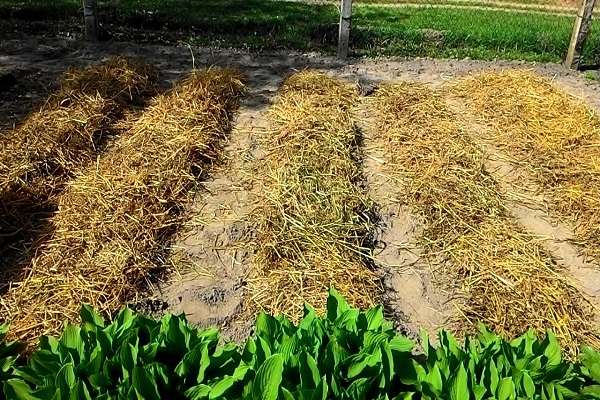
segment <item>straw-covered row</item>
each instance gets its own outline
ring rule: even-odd
[[[61,87],[54,93],[40,109],[27,117],[24,123],[2,136],[0,140],[0,192],[4,193],[18,186],[28,189],[39,176],[49,175],[68,174],[83,161],[94,157],[94,152],[115,118],[119,117],[125,107],[139,102],[156,91],[157,77],[156,72],[151,65],[135,62],[119,57],[114,57],[103,63],[69,71],[65,74]]]
[[[549,80],[531,71],[511,71],[480,73],[467,77],[458,82],[454,88],[455,93],[467,99],[467,105],[477,116],[482,117],[493,124],[493,141],[496,146],[513,157],[521,167],[525,167],[542,188],[550,191],[550,211],[556,216],[574,227],[575,235],[588,252],[600,260],[600,117],[582,102],[574,98],[557,87]]]
[[[69,71],[64,75],[62,85],[39,110],[29,115],[23,123],[0,137],[0,246],[5,243],[14,245],[17,237],[25,239],[36,225],[36,220],[53,207],[48,202],[50,197],[58,193],[67,179],[81,166],[92,161],[110,133],[114,133],[114,122],[121,117],[124,111],[156,92],[157,76],[154,66],[118,57],[114,57],[103,63]]]
[[[483,153],[459,127],[443,99],[421,84],[405,83],[383,86],[376,92],[372,105],[378,124],[378,136],[375,141],[384,148],[390,160],[386,167],[388,173],[398,181],[397,197],[413,208],[423,221],[422,244],[429,259],[436,262],[445,261],[445,268],[440,270],[445,276],[441,281],[467,294],[467,299],[459,307],[472,328],[481,319],[494,330],[513,338],[532,328],[541,333],[551,327],[567,349],[573,353],[581,342],[598,342],[589,320],[592,310],[576,289],[563,277],[550,256],[535,238],[523,231],[504,206],[497,184],[483,169]]]
[[[369,268],[370,242],[373,230],[372,210],[373,204],[366,192],[359,185],[362,179],[357,160],[357,134],[351,116],[357,97],[357,88],[318,72],[306,71],[292,76],[285,81],[268,115],[271,127],[260,139],[268,154],[256,172],[263,185],[263,197],[257,215],[257,268],[249,279],[249,292],[252,303],[274,314],[282,313],[295,320],[302,316],[304,302],[309,302],[319,311],[324,311],[328,286],[333,285],[353,306],[368,307],[378,299],[380,292],[379,280]]]
[[[165,264],[162,259],[171,236],[184,218],[183,211],[194,185],[220,156],[222,144],[229,130],[232,116],[238,105],[238,97],[244,89],[239,74],[225,69],[214,68],[193,73],[167,93],[157,97],[151,105],[96,163],[78,174],[58,197],[58,210],[52,220],[55,229],[53,237],[40,250],[32,262],[25,279],[14,286],[2,299],[1,317],[12,322],[11,333],[21,340],[33,339],[41,334],[56,333],[63,321],[76,319],[82,303],[91,304],[102,312],[110,314],[135,297],[148,274]]]

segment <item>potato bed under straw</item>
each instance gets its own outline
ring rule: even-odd
[[[65,181],[71,177],[76,169],[93,161],[109,135],[116,132],[115,122],[123,116],[124,111],[156,92],[157,75],[153,66],[128,60],[120,57],[113,57],[108,61],[82,68],[69,70],[63,78],[61,86],[39,110],[29,115],[23,123],[0,137],[0,246],[18,246],[18,240],[27,242],[41,226],[40,222],[54,207],[51,197],[59,193]]]
[[[249,278],[249,295],[254,305],[275,314],[284,314],[296,321],[302,316],[304,302],[310,302],[319,312],[324,311],[328,286],[333,285],[353,306],[368,307],[378,300],[380,295],[379,280],[369,268],[370,247],[368,242],[373,230],[372,208],[373,204],[365,190],[357,185],[361,179],[361,172],[353,156],[357,150],[356,133],[352,119],[352,109],[357,100],[357,89],[319,72],[307,71],[296,74],[286,80],[268,114],[272,128],[262,134],[261,143],[268,154],[255,173],[262,185],[263,198],[257,213],[257,268]]]
[[[58,211],[51,221],[54,227],[54,234],[40,249],[26,270],[26,277],[20,282],[14,282],[9,292],[2,297],[1,318],[12,322],[11,333],[15,338],[32,341],[41,334],[56,334],[65,320],[76,320],[81,303],[91,304],[102,312],[110,314],[122,307],[123,303],[135,299],[141,284],[151,271],[164,264],[163,257],[171,236],[182,221],[182,211],[196,182],[220,156],[221,145],[230,129],[230,122],[238,103],[238,97],[244,89],[239,74],[225,69],[213,68],[194,73],[165,94],[157,97],[153,103],[95,164],[77,174],[57,198]]]
[[[575,226],[575,235],[586,251],[600,260],[600,117],[581,102],[570,96],[547,79],[531,71],[511,71],[479,73],[460,80],[453,89],[454,93],[466,99],[468,108],[476,115],[493,124],[493,141],[495,145],[513,157],[521,166],[526,168],[542,189],[549,190],[550,212],[568,224]]]
[[[494,330],[512,339],[532,328],[541,333],[551,327],[571,355],[576,354],[579,343],[600,344],[590,321],[592,309],[582,296],[562,275],[564,271],[560,270],[542,245],[520,227],[505,207],[496,182],[484,169],[482,151],[472,143],[467,134],[461,130],[442,98],[420,84],[406,83],[381,87],[376,93],[371,105],[377,120],[379,132],[375,143],[385,149],[389,162],[386,166],[387,171],[399,184],[396,195],[402,202],[411,206],[424,223],[421,242],[429,259],[436,262],[445,261],[445,268],[438,273],[445,284],[467,294],[467,300],[458,306],[467,320],[469,330],[476,326],[476,321],[482,320]]]

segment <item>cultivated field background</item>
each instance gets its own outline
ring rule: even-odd
[[[579,4],[573,0],[494,1],[490,0],[355,0],[354,5],[351,38],[351,53],[356,56],[382,56],[493,59],[505,59],[558,62],[565,57]],[[318,51],[333,54],[337,46],[337,24],[339,20],[339,1],[228,0],[222,1],[207,0],[191,2],[187,0],[113,0],[99,2],[101,24],[107,39],[146,41],[169,43],[183,42],[221,47],[240,47],[255,51],[264,50],[289,49],[301,51]],[[81,33],[80,15],[81,5],[77,0],[28,1],[0,0],[0,31],[5,35],[16,31],[73,37]],[[600,33],[594,20],[589,40],[584,52],[584,64],[596,64],[595,55],[600,44]]]

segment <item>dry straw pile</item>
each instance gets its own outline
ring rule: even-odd
[[[69,71],[65,75],[61,86],[40,109],[29,116],[24,123],[2,136],[0,143],[0,193],[12,190],[17,186],[27,191],[35,182],[37,177],[43,175],[62,175],[71,173],[84,160],[88,161],[96,157],[94,153],[103,137],[109,131],[111,122],[123,112],[123,108],[133,103],[137,103],[146,96],[154,93],[157,80],[156,72],[152,66],[145,64],[139,64],[120,57],[115,57],[103,63]]]
[[[114,123],[126,109],[155,93],[158,79],[154,67],[147,64],[134,62],[120,57],[114,57],[103,63],[69,71],[65,74],[61,86],[38,111],[34,112],[20,125],[0,138],[0,247],[5,242],[13,247],[18,236],[26,241],[36,226],[36,220],[45,215],[52,207],[50,198],[60,192],[62,186],[78,167],[93,161],[99,148],[114,130]]]
[[[104,313],[109,314],[122,307],[123,303],[135,299],[141,284],[150,272],[164,264],[165,249],[172,234],[182,221],[184,208],[197,181],[219,157],[222,143],[230,129],[230,122],[244,87],[238,74],[229,70],[215,68],[194,73],[165,94],[158,96],[151,105],[96,163],[78,174],[57,198],[59,208],[52,220],[55,230],[53,237],[41,247],[22,282],[16,283],[2,299],[1,318],[12,321],[11,332],[17,339],[30,340],[42,334],[57,333],[63,320],[76,320],[81,303],[91,304]]]
[[[399,183],[397,196],[405,203],[413,207],[424,223],[422,243],[431,261],[444,262],[445,283],[465,292],[468,299],[459,306],[471,330],[477,320],[483,320],[494,330],[511,338],[520,335],[531,327],[540,333],[551,327],[569,351],[576,352],[578,343],[594,341],[598,343],[589,320],[591,308],[578,291],[565,279],[545,249],[521,228],[507,212],[495,181],[484,171],[482,151],[474,145],[460,128],[442,98],[420,84],[385,85],[376,92],[372,105],[378,124],[378,135],[375,139],[385,150],[390,161],[386,166],[388,171]]]
[[[454,89],[455,93],[466,98],[468,105],[474,113],[493,124],[494,144],[510,155],[523,167],[528,168],[530,173],[543,189],[549,189],[550,209],[553,214],[568,224],[574,226],[575,235],[589,253],[600,259],[600,118],[582,102],[570,96],[547,79],[531,71],[511,71],[474,74],[458,82]]]
[[[249,279],[249,290],[252,302],[260,308],[275,314],[283,313],[295,321],[302,316],[304,302],[310,302],[319,312],[324,310],[328,288],[331,284],[344,295],[353,306],[368,307],[378,299],[380,292],[379,280],[369,268],[369,241],[373,231],[372,203],[366,192],[358,186],[362,178],[355,157],[357,150],[357,134],[351,118],[352,109],[357,100],[357,89],[319,72],[306,71],[294,75],[285,81],[269,114],[271,129],[262,136],[262,144],[268,153],[256,174],[262,177],[264,199],[259,209],[257,228],[258,268]]]

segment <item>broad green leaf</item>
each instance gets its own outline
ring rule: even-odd
[[[582,398],[589,399],[600,399],[600,385],[593,385],[583,388],[579,393],[583,396],[588,396]]]
[[[210,399],[215,399],[220,397],[224,395],[230,389],[236,384],[237,380],[230,376],[226,376],[211,385],[211,390],[209,396]]]
[[[258,370],[254,381],[252,393],[254,400],[276,400],[278,396],[279,386],[282,380],[283,366],[283,358],[279,353],[271,356],[262,364]]]
[[[436,366],[435,365],[427,375],[426,380],[438,393],[442,393],[443,389],[443,383],[441,374],[438,367]]]
[[[272,354],[272,349],[268,342],[262,339],[259,335],[256,339],[256,348],[255,359],[257,364],[260,365],[269,358]]]
[[[81,309],[80,314],[83,323],[91,327],[95,327],[104,328],[105,324],[104,318],[99,315],[90,305],[84,304]]]
[[[31,396],[31,388],[23,381],[19,379],[9,379],[4,382],[3,392],[7,400],[37,400]]]
[[[376,333],[368,331],[364,333],[363,342],[363,348],[373,347],[377,347],[384,342],[388,342],[392,339],[394,335],[388,332],[384,333]]]
[[[468,379],[466,371],[463,365],[461,364],[457,374],[454,379],[450,381],[450,400],[462,400],[469,399],[469,394]]]
[[[298,356],[299,363],[299,367],[301,387],[303,390],[316,388],[321,378],[317,364],[313,357],[309,353],[303,352]]]
[[[496,394],[496,400],[512,400],[516,399],[516,389],[513,381],[511,377],[506,377],[499,382]]]
[[[232,376],[236,381],[240,381],[244,380],[248,372],[253,370],[252,367],[244,362],[241,362],[236,368]]]
[[[349,309],[342,312],[335,321],[335,324],[339,327],[341,327],[348,331],[353,332],[357,332],[358,328],[357,324],[360,313],[357,309]]]
[[[500,379],[499,374],[495,363],[492,359],[489,365],[490,380],[490,384],[489,388],[492,393],[496,393],[497,389]]]
[[[373,352],[369,353],[361,353],[351,356],[343,363],[347,365],[347,378],[352,379],[360,375],[366,368],[371,367],[378,365],[380,366],[382,362],[382,356],[380,348],[375,348]]]
[[[600,353],[588,346],[584,346],[582,352],[580,356],[582,364],[587,368],[587,371],[590,376],[596,383],[600,383]]]
[[[328,389],[327,380],[326,376],[323,376],[319,382],[310,400],[327,400],[328,396]]]
[[[69,363],[64,365],[57,374],[55,381],[55,385],[61,392],[66,394],[71,392],[70,391],[74,388],[76,384],[76,378],[73,366],[74,365]]]
[[[205,342],[198,345],[200,346],[199,351],[200,349],[201,354],[198,372],[197,381],[199,383],[203,383],[206,377],[206,371],[209,367],[211,363],[211,359],[208,350],[207,343]]]
[[[292,324],[291,322],[285,315],[281,314],[276,317],[277,321],[281,324],[280,325],[286,334],[291,335],[292,335],[297,331],[297,327]]]
[[[137,347],[132,345],[131,343],[127,343],[121,347],[119,354],[119,359],[122,369],[124,379],[128,379],[130,375],[133,370],[137,365]]]
[[[73,390],[72,390],[70,395],[69,400],[91,400],[91,398],[88,390],[83,381],[79,380],[77,384]]]
[[[473,388],[473,394],[475,398],[475,400],[482,400],[485,396],[487,392],[486,388],[480,385],[474,385]]]
[[[251,362],[255,357],[255,356],[257,349],[256,342],[254,338],[251,337],[247,339],[247,340],[242,353],[242,359],[246,362]]]
[[[561,353],[561,349],[559,344],[556,338],[552,332],[548,329],[544,343],[545,344],[544,355],[548,358],[547,364],[551,366],[560,365],[562,357]]]
[[[380,328],[385,321],[381,305],[377,305],[364,313],[368,323],[367,330],[376,330]]]
[[[9,324],[3,323],[1,324],[0,325],[0,341],[4,341],[9,331]]]
[[[533,397],[535,393],[535,386],[534,382],[528,373],[524,372],[522,376],[522,386],[525,393],[527,397],[532,398],[534,398]]]
[[[333,322],[346,311],[350,309],[350,307],[344,298],[332,287],[330,287],[329,294],[327,301],[327,319]]]
[[[256,323],[255,326],[257,335],[267,335],[265,336],[274,339],[278,337],[281,329],[280,322],[273,317],[263,312],[261,312],[256,319]]]
[[[82,338],[80,333],[81,329],[70,324],[67,324],[64,329],[59,341],[59,343],[67,348],[75,350],[77,355],[79,358],[75,361],[79,362],[82,358],[84,353],[84,342]]]
[[[190,400],[200,400],[208,398],[211,388],[210,386],[204,384],[200,384],[200,385],[195,386],[187,390],[185,393],[186,398]]]
[[[394,377],[394,357],[388,343],[384,342],[380,345],[382,356],[382,369],[384,381],[384,384],[381,388],[387,391],[389,391],[392,381]],[[401,357],[397,357],[398,362],[403,364],[403,369],[409,369],[413,367],[408,361],[408,359],[403,360]],[[399,375],[398,378],[402,378]]]
[[[101,392],[111,385],[111,382],[109,378],[105,375],[100,373],[96,373],[88,376],[88,379],[93,388]]]
[[[200,366],[202,357],[202,348],[207,346],[203,343],[199,343],[194,349],[187,353],[175,368],[175,373],[183,379],[190,377],[193,379],[198,376]]]
[[[299,341],[298,337],[294,335],[286,338],[283,340],[278,350],[278,351],[282,356],[284,360],[284,363],[287,363],[291,356],[295,354],[298,348]]]
[[[353,381],[345,392],[349,399],[356,400],[367,400],[367,397],[366,397],[370,387],[370,379],[366,378],[361,378]]]
[[[453,336],[448,332],[442,329],[439,334],[440,340],[440,348],[444,349],[447,356],[451,354],[460,359],[462,351],[459,344]]]
[[[135,367],[132,372],[132,385],[139,400],[160,400],[160,397],[156,383],[152,378],[148,372],[142,367]]]
[[[398,335],[390,340],[389,345],[392,351],[404,353],[412,353],[414,346],[414,342],[410,339],[403,336]]]
[[[87,375],[95,374],[100,372],[102,368],[102,362],[104,361],[104,357],[102,353],[102,350],[100,346],[96,346],[92,352],[89,356],[88,362],[82,363],[82,366],[80,367],[81,371]]]
[[[57,388],[53,385],[48,385],[41,388],[31,392],[31,396],[37,400],[45,400],[53,398],[57,393]]]
[[[286,400],[296,400],[293,395],[290,391],[283,387],[281,387],[281,390],[283,395],[283,399]]]

